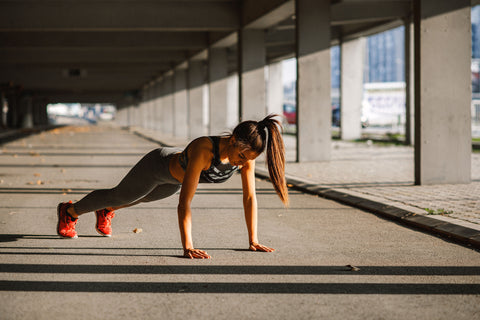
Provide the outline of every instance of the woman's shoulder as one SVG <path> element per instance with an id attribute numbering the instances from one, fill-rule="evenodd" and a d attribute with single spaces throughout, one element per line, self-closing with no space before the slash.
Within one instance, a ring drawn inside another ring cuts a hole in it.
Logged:
<path id="1" fill-rule="evenodd" d="M 210 149 L 212 149 L 213 146 L 211 138 L 208 136 L 200 136 L 202 137 L 198 137 L 191 141 L 187 147 L 188 148 L 201 149 L 205 148 Z"/>
<path id="2" fill-rule="evenodd" d="M 191 141 L 187 147 L 188 151 L 187 151 L 190 158 L 193 157 L 200 157 L 210 159 L 210 161 L 213 156 L 213 145 L 211 139 L 207 136 L 201 136 Z"/>

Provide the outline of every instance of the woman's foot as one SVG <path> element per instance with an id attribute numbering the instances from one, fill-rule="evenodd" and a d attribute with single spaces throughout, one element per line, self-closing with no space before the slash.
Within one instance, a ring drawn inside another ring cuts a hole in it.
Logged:
<path id="1" fill-rule="evenodd" d="M 70 201 L 66 203 L 60 203 L 57 208 L 58 221 L 57 226 L 57 233 L 60 237 L 65 238 L 78 238 L 77 231 L 76 233 L 75 227 L 78 220 L 79 219 L 75 219 L 67 213 L 67 209 L 69 208 L 73 201 Z"/>
<path id="2" fill-rule="evenodd" d="M 102 210 L 95 211 L 96 216 L 97 220 L 95 228 L 96 228 L 97 232 L 103 236 L 110 237 L 111 237 L 112 233 L 111 221 L 112 219 L 115 215 L 114 211 L 110 211 L 106 209 L 102 209 Z"/>

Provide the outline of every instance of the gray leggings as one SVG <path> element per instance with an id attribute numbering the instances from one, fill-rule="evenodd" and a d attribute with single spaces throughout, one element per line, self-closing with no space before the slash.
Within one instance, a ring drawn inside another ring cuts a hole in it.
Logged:
<path id="1" fill-rule="evenodd" d="M 181 183 L 171 176 L 169 169 L 169 162 L 173 154 L 183 151 L 182 149 L 165 147 L 153 150 L 147 154 L 134 166 L 117 186 L 111 189 L 102 189 L 93 191 L 74 204 L 74 208 L 77 214 L 81 214 L 102 209 L 109 207 L 116 207 L 131 204 L 137 202 L 148 202 L 163 199 L 174 194 L 181 188 Z"/>

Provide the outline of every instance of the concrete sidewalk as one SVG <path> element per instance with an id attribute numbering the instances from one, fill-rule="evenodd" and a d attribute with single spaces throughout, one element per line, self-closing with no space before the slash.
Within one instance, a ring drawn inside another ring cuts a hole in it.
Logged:
<path id="1" fill-rule="evenodd" d="M 294 136 L 284 135 L 287 156 L 286 175 L 288 183 L 293 187 L 303 191 L 315 194 L 375 213 L 452 239 L 460 243 L 480 248 L 480 153 L 472 153 L 472 180 L 471 184 L 418 186 L 414 186 L 414 162 L 413 147 L 339 141 L 334 141 L 332 147 L 332 161 L 323 162 L 295 163 L 296 142 Z M 131 128 L 131 132 L 159 143 L 184 147 L 188 142 L 187 140 L 163 135 L 157 131 L 140 128 Z M 256 172 L 260 177 L 268 178 L 268 172 L 260 157 Z"/>
<path id="2" fill-rule="evenodd" d="M 257 179 L 259 209 L 259 237 L 261 242 L 276 249 L 272 254 L 247 252 L 248 241 L 243 215 L 240 178 L 236 175 L 224 185 L 200 185 L 193 203 L 193 234 L 196 247 L 206 249 L 214 258 L 210 260 L 190 260 L 179 257 L 182 253 L 176 214 L 178 195 L 164 200 L 118 211 L 113 223 L 114 237 L 100 237 L 94 230 L 95 219 L 93 214 L 82 216 L 78 224 L 79 240 L 60 240 L 56 235 L 56 206 L 60 201 L 77 200 L 93 189 L 114 186 L 137 160 L 158 145 L 128 131 L 99 126 L 86 127 L 68 127 L 30 136 L 2 146 L 0 157 L 0 314 L 3 319 L 215 319 L 473 319 L 477 316 L 480 299 L 480 255 L 476 250 L 397 224 L 361 210 L 319 197 L 291 190 L 291 208 L 285 210 L 268 181 Z M 134 228 L 143 230 L 139 233 L 133 233 Z"/>

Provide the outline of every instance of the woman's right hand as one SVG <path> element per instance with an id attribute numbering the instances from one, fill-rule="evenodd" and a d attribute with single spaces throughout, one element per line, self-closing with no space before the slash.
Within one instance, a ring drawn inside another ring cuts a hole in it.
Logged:
<path id="1" fill-rule="evenodd" d="M 191 248 L 189 249 L 184 249 L 184 257 L 192 259 L 210 259 L 211 257 L 207 252 L 199 249 L 195 249 Z"/>

